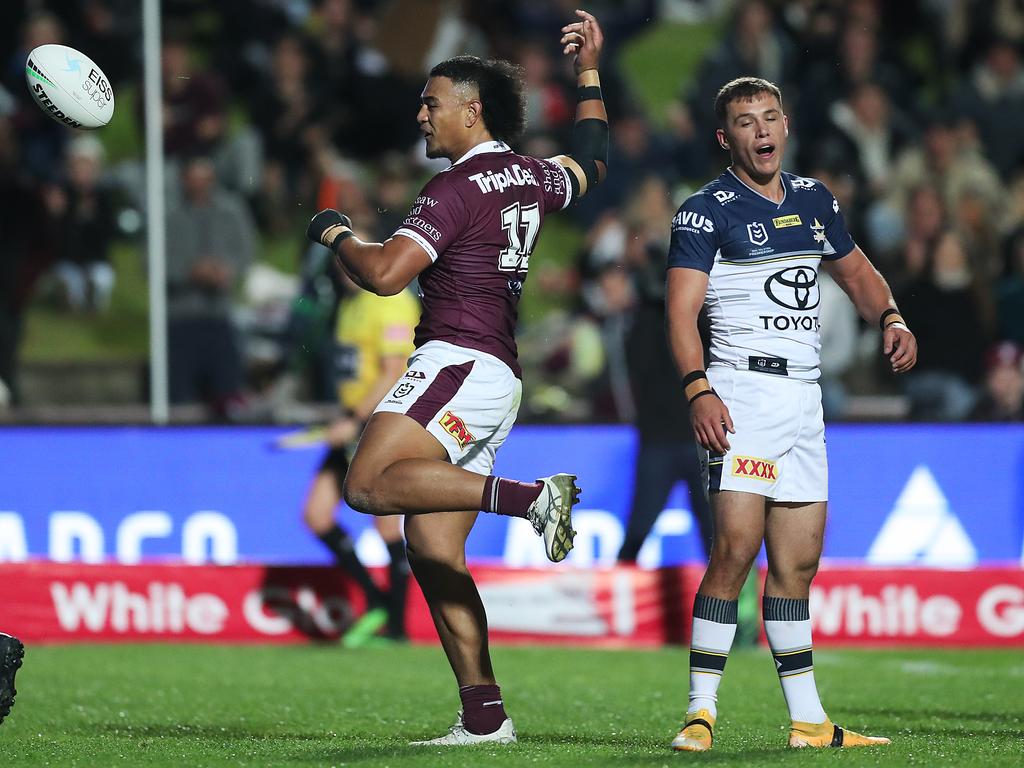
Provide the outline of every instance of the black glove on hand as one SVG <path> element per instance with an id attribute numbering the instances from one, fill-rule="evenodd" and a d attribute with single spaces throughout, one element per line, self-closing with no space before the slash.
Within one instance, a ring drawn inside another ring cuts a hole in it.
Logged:
<path id="1" fill-rule="evenodd" d="M 325 209 L 316 214 L 310 221 L 307 227 L 306 234 L 307 238 L 313 242 L 324 245 L 332 250 L 347 237 L 352 236 L 352 223 L 349 217 L 333 209 Z"/>

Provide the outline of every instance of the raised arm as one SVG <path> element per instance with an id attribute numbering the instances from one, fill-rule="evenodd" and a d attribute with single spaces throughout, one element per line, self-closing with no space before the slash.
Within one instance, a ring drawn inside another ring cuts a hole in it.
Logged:
<path id="1" fill-rule="evenodd" d="M 585 195 L 589 188 L 602 182 L 607 174 L 609 131 L 607 114 L 601 90 L 598 69 L 601 50 L 603 46 L 603 34 L 596 18 L 586 11 L 576 10 L 579 21 L 571 23 L 562 28 L 563 53 L 575 56 L 574 64 L 577 76 L 577 107 L 570 155 L 561 155 L 551 158 L 568 169 L 574 199 Z"/>

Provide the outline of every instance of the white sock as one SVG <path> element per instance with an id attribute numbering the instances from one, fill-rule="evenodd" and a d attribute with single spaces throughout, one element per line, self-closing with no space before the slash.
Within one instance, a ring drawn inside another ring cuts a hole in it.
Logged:
<path id="1" fill-rule="evenodd" d="M 765 595 L 763 599 L 763 612 L 765 632 L 773 655 L 791 720 L 810 723 L 823 723 L 827 718 L 820 701 L 813 673 L 811 624 L 809 616 L 808 600 L 773 597 Z"/>
<path id="2" fill-rule="evenodd" d="M 717 692 L 737 627 L 737 601 L 728 601 L 697 593 L 694 603 L 690 658 L 690 687 L 687 713 L 693 713 L 701 709 L 708 709 L 717 718 Z"/>

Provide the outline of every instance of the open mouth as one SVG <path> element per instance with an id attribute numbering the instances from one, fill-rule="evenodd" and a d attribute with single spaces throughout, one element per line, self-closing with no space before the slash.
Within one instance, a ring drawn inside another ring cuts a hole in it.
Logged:
<path id="1" fill-rule="evenodd" d="M 762 144 L 757 147 L 756 151 L 759 156 L 763 158 L 769 158 L 773 156 L 775 151 L 775 144 Z"/>

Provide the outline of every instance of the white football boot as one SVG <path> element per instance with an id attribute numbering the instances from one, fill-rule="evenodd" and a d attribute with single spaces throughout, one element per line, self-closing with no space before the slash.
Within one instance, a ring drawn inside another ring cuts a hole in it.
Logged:
<path id="1" fill-rule="evenodd" d="M 564 559 L 573 547 L 573 538 L 576 532 L 572 529 L 571 512 L 572 508 L 579 500 L 580 489 L 575 485 L 576 476 L 564 473 L 536 480 L 544 485 L 540 494 L 527 510 L 527 517 L 537 533 L 543 537 L 547 557 L 553 562 L 558 562 Z"/>
<path id="2" fill-rule="evenodd" d="M 517 737 L 513 722 L 510 718 L 506 718 L 500 727 L 493 733 L 480 735 L 471 733 L 463 725 L 463 712 L 459 711 L 456 723 L 451 726 L 448 733 L 435 739 L 410 742 L 410 746 L 468 746 L 484 744 L 508 744 L 517 743 Z"/>

